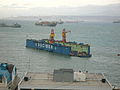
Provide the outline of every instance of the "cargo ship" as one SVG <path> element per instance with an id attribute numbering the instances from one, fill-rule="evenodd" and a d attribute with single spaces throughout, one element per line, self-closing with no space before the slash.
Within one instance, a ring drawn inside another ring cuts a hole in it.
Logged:
<path id="1" fill-rule="evenodd" d="M 113 23 L 120 23 L 120 19 L 116 20 L 114 20 Z"/>
<path id="2" fill-rule="evenodd" d="M 16 23 L 12 25 L 8 25 L 4 23 L 2 23 L 1 22 L 0 27 L 8 27 L 17 28 L 21 28 L 21 25 L 17 23 Z"/>
<path id="3" fill-rule="evenodd" d="M 20 80 L 20 79 L 17 74 L 17 70 L 15 66 L 16 65 L 5 63 L 0 63 L 0 90 L 15 90 L 17 87 Z"/>
<path id="4" fill-rule="evenodd" d="M 42 21 L 40 22 L 36 22 L 35 25 L 44 26 L 56 26 L 58 24 L 55 22 L 46 21 Z"/>
<path id="5" fill-rule="evenodd" d="M 90 45 L 88 44 L 73 42 L 67 42 L 66 39 L 66 33 L 71 32 L 69 31 L 65 31 L 67 30 L 63 29 L 62 34 L 62 40 L 54 40 L 55 34 L 53 29 L 52 29 L 50 34 L 50 38 L 48 39 L 37 40 L 31 39 L 26 39 L 26 47 L 37 49 L 48 51 L 50 52 L 62 54 L 71 56 L 86 57 L 90 57 L 92 56 L 90 52 Z"/>
<path id="6" fill-rule="evenodd" d="M 120 23 L 120 19 L 119 21 L 113 21 L 113 23 Z"/>

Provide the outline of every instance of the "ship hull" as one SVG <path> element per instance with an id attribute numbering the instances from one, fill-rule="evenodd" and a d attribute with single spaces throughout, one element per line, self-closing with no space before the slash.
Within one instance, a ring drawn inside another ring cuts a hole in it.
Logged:
<path id="1" fill-rule="evenodd" d="M 45 39 L 43 40 L 39 40 L 27 39 L 26 42 L 26 47 L 37 49 L 41 50 L 45 50 L 45 51 L 57 53 L 71 56 L 84 57 L 91 57 L 90 50 L 90 46 L 89 45 L 79 44 L 74 43 L 70 42 L 66 43 L 62 43 L 61 41 L 55 41 L 55 42 L 51 44 L 50 45 L 49 40 Z"/>
<path id="2" fill-rule="evenodd" d="M 35 25 L 42 26 L 56 26 L 58 24 L 55 22 L 51 22 L 45 21 L 47 22 L 43 21 L 45 22 L 36 22 Z"/>

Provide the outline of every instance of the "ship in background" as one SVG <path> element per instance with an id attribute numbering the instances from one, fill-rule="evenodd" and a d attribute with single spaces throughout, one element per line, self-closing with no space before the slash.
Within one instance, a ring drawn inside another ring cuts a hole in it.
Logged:
<path id="1" fill-rule="evenodd" d="M 12 25 L 4 24 L 6 23 L 2 23 L 1 22 L 0 27 L 8 27 L 17 28 L 21 28 L 21 25 L 17 23 L 16 23 Z"/>
<path id="2" fill-rule="evenodd" d="M 120 19 L 116 20 L 114 20 L 113 23 L 120 23 Z"/>
<path id="3" fill-rule="evenodd" d="M 48 21 L 43 21 L 39 22 L 36 22 L 35 25 L 44 26 L 56 26 L 58 24 L 56 22 L 50 21 L 52 22 Z"/>
<path id="4" fill-rule="evenodd" d="M 42 19 L 38 19 L 40 20 L 34 24 L 40 26 L 52 26 L 53 27 L 57 25 L 57 22 L 51 21 L 42 21 Z"/>
<path id="5" fill-rule="evenodd" d="M 56 26 L 58 24 L 63 24 L 64 23 L 61 19 L 58 21 L 42 21 L 42 19 L 38 19 L 40 20 L 34 24 L 36 25 L 45 26 Z"/>

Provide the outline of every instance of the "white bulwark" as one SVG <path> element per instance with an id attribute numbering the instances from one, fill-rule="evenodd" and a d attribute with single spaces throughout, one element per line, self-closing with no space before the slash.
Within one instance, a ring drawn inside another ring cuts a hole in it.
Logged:
<path id="1" fill-rule="evenodd" d="M 18 86 L 18 90 L 112 90 L 112 86 L 111 85 L 108 81 L 103 74 L 99 73 L 78 72 L 75 72 L 71 69 L 61 69 L 57 70 L 53 70 L 55 71 L 52 73 L 46 73 L 30 72 L 26 73 L 22 80 L 19 82 Z"/>

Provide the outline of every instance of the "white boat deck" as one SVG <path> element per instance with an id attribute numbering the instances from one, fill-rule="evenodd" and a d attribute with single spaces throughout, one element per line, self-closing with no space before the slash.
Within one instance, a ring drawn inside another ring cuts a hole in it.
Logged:
<path id="1" fill-rule="evenodd" d="M 25 77 L 27 77 L 30 79 L 27 81 L 26 82 L 23 78 L 21 81 L 18 86 L 18 90 L 25 90 L 30 89 L 37 90 L 35 89 L 39 90 L 37 89 L 41 90 L 45 89 L 52 90 L 57 90 L 55 89 L 59 90 L 57 89 L 62 90 L 112 90 L 112 88 L 109 82 L 108 81 L 107 79 L 105 83 L 101 82 L 101 79 L 105 78 L 104 75 L 99 73 L 100 74 L 90 73 L 85 73 L 86 75 L 86 81 L 74 82 L 57 82 L 53 81 L 53 74 L 49 73 L 41 73 L 29 72 L 27 73 L 26 73 Z"/>

